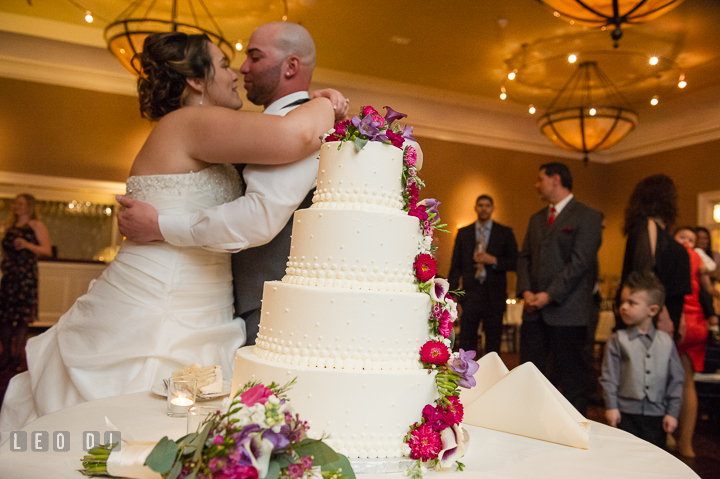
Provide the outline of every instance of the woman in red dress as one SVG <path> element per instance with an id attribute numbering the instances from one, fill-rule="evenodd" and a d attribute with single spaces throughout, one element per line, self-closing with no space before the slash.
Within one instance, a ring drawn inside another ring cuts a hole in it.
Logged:
<path id="1" fill-rule="evenodd" d="M 696 236 L 690 227 L 683 227 L 676 230 L 674 239 L 685 246 L 690 257 L 692 293 L 685 296 L 683 311 L 684 324 L 680 325 L 680 332 L 681 338 L 678 344 L 678 349 L 685 374 L 683 390 L 683 401 L 680 414 L 677 442 L 678 452 L 687 457 L 695 457 L 692 445 L 692 440 L 697 417 L 698 402 L 694 382 L 694 373 L 703 371 L 708 331 L 706 318 L 699 299 L 702 277 L 708 273 L 700 257 L 694 250 Z M 712 319 L 717 322 L 717 316 Z"/>

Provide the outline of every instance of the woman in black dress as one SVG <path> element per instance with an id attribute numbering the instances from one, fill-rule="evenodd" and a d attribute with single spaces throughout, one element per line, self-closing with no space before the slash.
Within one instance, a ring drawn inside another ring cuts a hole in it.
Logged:
<path id="1" fill-rule="evenodd" d="M 658 328 L 678 338 L 679 329 L 685 295 L 692 293 L 689 256 L 685 248 L 674 240 L 671 234 L 677 215 L 677 192 L 672 179 L 665 175 L 660 174 L 646 177 L 636 185 L 625 211 L 624 233 L 627 237 L 621 280 L 622 284 L 632 271 L 646 271 L 653 272 L 664 286 L 666 295 L 665 306 L 659 317 Z M 618 297 L 620 292 L 622 288 L 618 288 Z"/>
<path id="2" fill-rule="evenodd" d="M 2 355 L 0 359 L 0 368 L 20 366 L 24 350 L 24 342 L 28 324 L 37 319 L 38 289 L 37 260 L 38 256 L 50 256 L 51 248 L 48 232 L 43 223 L 38 220 L 35 205 L 35 199 L 32 195 L 20 194 L 14 200 L 7 230 L 2 240 L 2 279 L 0 283 L 0 338 L 2 342 Z"/>

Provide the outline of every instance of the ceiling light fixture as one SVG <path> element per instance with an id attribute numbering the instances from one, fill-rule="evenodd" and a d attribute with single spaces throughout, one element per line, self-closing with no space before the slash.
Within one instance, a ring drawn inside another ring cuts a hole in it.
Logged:
<path id="1" fill-rule="evenodd" d="M 553 10 L 553 15 L 562 18 L 572 24 L 578 24 L 591 27 L 603 27 L 614 25 L 614 29 L 611 34 L 615 47 L 618 47 L 618 42 L 623 34 L 621 26 L 643 23 L 658 18 L 679 5 L 684 0 L 537 0 Z"/>
<path id="2" fill-rule="evenodd" d="M 567 150 L 583 152 L 586 164 L 588 160 L 588 153 L 608 148 L 621 140 L 634 129 L 638 119 L 637 114 L 631 110 L 628 103 L 615 86 L 599 68 L 595 62 L 582 62 L 552 102 L 544 115 L 539 118 L 538 122 L 541 132 L 557 145 Z"/>
<path id="3" fill-rule="evenodd" d="M 236 46 L 231 45 L 225 38 L 221 29 L 208 9 L 204 0 L 189 0 L 181 2 L 171 0 L 169 12 L 165 2 L 157 2 L 157 0 L 132 0 L 126 9 L 120 13 L 116 19 L 105 28 L 104 36 L 110 52 L 131 72 L 138 76 L 141 69 L 139 55 L 142 51 L 144 41 L 150 34 L 175 31 L 191 34 L 204 34 L 219 47 L 229 61 L 234 57 Z M 287 0 L 283 0 L 285 19 L 288 13 Z"/>

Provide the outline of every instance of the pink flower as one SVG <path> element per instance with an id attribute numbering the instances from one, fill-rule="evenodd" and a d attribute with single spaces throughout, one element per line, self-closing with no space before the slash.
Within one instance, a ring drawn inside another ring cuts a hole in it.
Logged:
<path id="1" fill-rule="evenodd" d="M 337 136 L 336 134 L 332 134 L 327 136 L 323 139 L 324 144 L 325 143 L 327 143 L 341 140 L 341 136 Z"/>
<path id="2" fill-rule="evenodd" d="M 409 166 L 413 166 L 416 164 L 417 160 L 417 153 L 413 146 L 408 146 L 407 150 L 406 151 L 404 159 L 405 163 Z"/>
<path id="3" fill-rule="evenodd" d="M 438 322 L 442 315 L 442 309 L 441 305 L 437 304 L 434 304 L 432 308 L 432 317 L 437 320 L 438 320 Z M 437 278 L 434 280 L 437 281 Z"/>
<path id="4" fill-rule="evenodd" d="M 411 203 L 409 212 L 407 213 L 411 216 L 415 216 L 422 222 L 428 219 L 428 216 L 425 205 L 419 205 Z"/>
<path id="5" fill-rule="evenodd" d="M 442 336 L 446 338 L 450 338 L 452 332 L 453 326 L 453 321 L 449 312 L 450 311 L 444 311 L 440 319 L 439 327 L 438 331 Z"/>
<path id="6" fill-rule="evenodd" d="M 417 256 L 414 265 L 416 275 L 419 281 L 423 283 L 428 281 L 432 279 L 436 274 L 437 270 L 436 262 L 431 255 L 427 254 L 421 254 Z"/>
<path id="7" fill-rule="evenodd" d="M 335 125 L 334 130 L 335 135 L 337 135 L 341 137 L 345 135 L 347 130 L 347 127 L 351 124 L 350 120 L 344 120 Z"/>
<path id="8" fill-rule="evenodd" d="M 408 176 L 414 177 L 417 176 L 417 169 L 414 167 L 409 167 L 408 170 Z"/>
<path id="9" fill-rule="evenodd" d="M 439 341 L 428 341 L 421 347 L 420 351 L 421 361 L 427 363 L 442 365 L 446 364 L 450 358 L 450 354 L 446 345 Z"/>
<path id="10" fill-rule="evenodd" d="M 377 110 L 376 110 L 371 106 L 366 106 L 362 107 L 362 116 L 364 117 L 368 115 L 377 114 L 378 114 Z"/>
<path id="11" fill-rule="evenodd" d="M 403 138 L 402 134 L 392 132 L 389 128 L 386 132 L 386 136 L 390 139 L 392 145 L 398 148 L 402 148 L 405 139 Z M 414 176 L 416 175 L 412 175 L 410 176 Z"/>
<path id="12" fill-rule="evenodd" d="M 289 476 L 295 479 L 298 479 L 302 477 L 304 473 L 304 469 L 302 465 L 303 464 L 290 464 L 289 467 Z"/>
<path id="13" fill-rule="evenodd" d="M 451 414 L 454 422 L 454 424 L 460 424 L 462 421 L 464 413 L 464 408 L 458 396 L 448 396 L 447 399 L 451 404 L 446 406 L 447 411 Z"/>
<path id="14" fill-rule="evenodd" d="M 377 113 L 373 113 L 372 115 L 371 113 L 372 120 L 379 123 L 378 128 L 382 128 L 385 124 L 385 119 Z"/>
<path id="15" fill-rule="evenodd" d="M 407 442 L 411 450 L 411 458 L 425 461 L 437 458 L 438 455 L 442 448 L 441 437 L 439 433 L 434 431 L 431 425 L 426 423 L 411 432 L 411 436 Z"/>
<path id="16" fill-rule="evenodd" d="M 215 436 L 212 442 L 212 444 L 218 445 L 224 443 L 224 438 L 220 435 L 216 435 L 218 436 Z"/>
<path id="17" fill-rule="evenodd" d="M 310 469 L 312 466 L 313 459 L 309 456 L 303 456 L 301 459 L 301 463 L 304 469 Z"/>
<path id="18" fill-rule="evenodd" d="M 268 398 L 274 394 L 270 389 L 260 384 L 253 387 L 249 389 L 240 395 L 242 405 L 252 406 L 258 403 L 263 405 L 267 402 Z"/>

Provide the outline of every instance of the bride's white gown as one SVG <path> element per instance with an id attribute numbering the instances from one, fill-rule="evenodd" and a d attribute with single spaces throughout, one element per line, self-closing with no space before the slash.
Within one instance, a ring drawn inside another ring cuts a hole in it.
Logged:
<path id="1" fill-rule="evenodd" d="M 26 343 L 28 371 L 14 377 L 9 384 L 0 413 L 0 442 L 6 441 L 9 431 L 18 430 L 35 418 L 88 400 L 149 390 L 174 370 L 196 362 L 206 365 L 221 365 L 226 379 L 231 378 L 234 353 L 245 341 L 244 321 L 232 317 L 233 294 L 230 255 L 192 247 L 178 247 L 165 243 L 140 245 L 125 241 L 114 260 L 102 275 L 59 321 L 57 325 Z M 128 196 L 152 204 L 161 214 L 182 214 L 228 202 L 239 196 L 241 189 L 238 174 L 231 165 L 213 165 L 197 173 L 132 177 L 127 180 Z"/>

